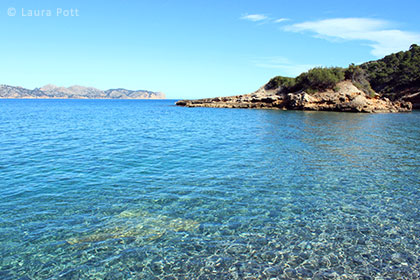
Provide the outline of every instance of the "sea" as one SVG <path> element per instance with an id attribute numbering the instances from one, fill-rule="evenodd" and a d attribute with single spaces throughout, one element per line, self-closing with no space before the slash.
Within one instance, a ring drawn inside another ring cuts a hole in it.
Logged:
<path id="1" fill-rule="evenodd" d="M 420 112 L 381 114 L 175 107 L 175 100 L 17 100 L 0 100 L 0 279 L 337 279 L 420 279 Z"/>

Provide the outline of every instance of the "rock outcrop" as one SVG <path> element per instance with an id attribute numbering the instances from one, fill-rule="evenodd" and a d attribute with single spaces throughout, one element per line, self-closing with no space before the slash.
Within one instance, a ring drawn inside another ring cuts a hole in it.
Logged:
<path id="1" fill-rule="evenodd" d="M 418 93 L 409 94 L 402 97 L 402 100 L 412 103 L 413 110 L 414 109 L 420 109 L 420 92 L 416 92 Z"/>
<path id="2" fill-rule="evenodd" d="M 142 90 L 129 90 L 120 88 L 116 89 L 102 90 L 96 88 L 79 86 L 77 85 L 69 87 L 60 87 L 50 84 L 33 90 L 7 85 L 0 85 L 0 98 L 19 98 L 46 99 L 50 98 L 55 99 L 165 99 L 165 93 Z"/>
<path id="3" fill-rule="evenodd" d="M 335 90 L 328 90 L 309 94 L 304 91 L 291 93 L 287 92 L 281 87 L 272 89 L 266 84 L 254 93 L 242 95 L 192 100 L 181 100 L 175 103 L 179 106 L 192 107 L 238 108 L 251 108 L 272 109 L 295 110 L 329 111 L 374 113 L 383 112 L 408 112 L 412 110 L 412 103 L 401 100 L 392 101 L 387 98 L 381 98 L 377 95 L 373 97 L 369 96 L 355 86 L 348 79 L 337 84 Z"/>

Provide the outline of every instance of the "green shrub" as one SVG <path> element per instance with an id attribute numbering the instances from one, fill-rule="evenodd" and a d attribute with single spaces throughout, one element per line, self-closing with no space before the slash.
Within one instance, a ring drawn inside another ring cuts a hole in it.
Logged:
<path id="1" fill-rule="evenodd" d="M 345 76 L 344 69 L 338 67 L 326 68 L 318 67 L 312 69 L 307 72 L 303 73 L 296 78 L 296 84 L 294 88 L 296 90 L 306 90 L 304 91 L 312 90 L 316 91 L 321 90 L 333 89 L 337 83 L 344 80 Z"/>
<path id="2" fill-rule="evenodd" d="M 345 78 L 352 81 L 352 82 L 358 89 L 362 91 L 366 94 L 371 97 L 374 97 L 376 93 L 375 92 L 372 88 L 370 83 L 368 79 L 367 78 L 368 75 L 366 71 L 362 67 L 351 64 L 345 71 Z"/>
<path id="3" fill-rule="evenodd" d="M 375 91 L 371 88 L 370 83 L 364 84 L 361 83 L 356 81 L 353 81 L 353 85 L 357 87 L 360 90 L 367 94 L 368 96 L 373 97 L 376 95 Z"/>
<path id="4" fill-rule="evenodd" d="M 289 89 L 295 86 L 295 78 L 286 77 L 280 76 L 276 76 L 269 81 L 267 85 L 267 89 L 275 89 L 281 87 L 281 86 L 285 88 L 285 89 Z"/>

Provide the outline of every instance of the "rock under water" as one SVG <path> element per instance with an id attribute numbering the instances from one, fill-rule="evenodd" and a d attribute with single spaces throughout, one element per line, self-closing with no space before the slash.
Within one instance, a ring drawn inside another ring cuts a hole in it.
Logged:
<path id="1" fill-rule="evenodd" d="M 136 210 L 125 210 L 108 222 L 105 227 L 83 236 L 66 240 L 71 245 L 79 243 L 90 243 L 103 241 L 113 239 L 132 237 L 137 238 L 141 237 L 149 241 L 157 239 L 163 236 L 168 231 L 173 231 L 177 232 L 184 231 L 194 231 L 200 224 L 194 220 L 178 218 L 173 218 L 163 215 L 155 215 L 147 211 L 135 209 Z"/>

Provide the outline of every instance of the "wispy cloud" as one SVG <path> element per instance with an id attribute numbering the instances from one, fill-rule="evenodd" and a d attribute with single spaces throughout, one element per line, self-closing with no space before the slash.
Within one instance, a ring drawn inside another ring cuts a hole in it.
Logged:
<path id="1" fill-rule="evenodd" d="M 274 69 L 278 69 L 280 74 L 286 76 L 294 77 L 306 71 L 320 65 L 302 64 L 294 63 L 294 62 L 284 57 L 278 56 L 273 57 L 262 57 L 254 59 L 254 63 L 257 67 Z"/>
<path id="2" fill-rule="evenodd" d="M 262 23 L 260 22 L 267 23 L 279 23 L 291 20 L 287 18 L 281 18 L 275 19 L 268 16 L 264 14 L 246 14 L 242 16 L 241 15 L 240 19 L 254 22 L 257 22 Z"/>
<path id="3" fill-rule="evenodd" d="M 420 33 L 410 32 L 392 28 L 392 24 L 388 21 L 368 18 L 334 18 L 315 21 L 308 21 L 285 26 L 284 30 L 292 32 L 304 32 L 306 31 L 315 33 L 315 37 L 331 40 L 357 40 L 366 41 L 369 46 L 372 47 L 372 54 L 379 57 L 408 48 L 412 43 L 420 43 Z"/>
<path id="4" fill-rule="evenodd" d="M 273 21 L 275 23 L 279 23 L 291 20 L 287 18 L 280 18 Z"/>
<path id="5" fill-rule="evenodd" d="M 248 15 L 244 15 L 240 18 L 243 20 L 246 20 L 254 22 L 257 22 L 262 21 L 268 19 L 268 17 L 266 15 L 262 14 L 246 14 Z"/>

